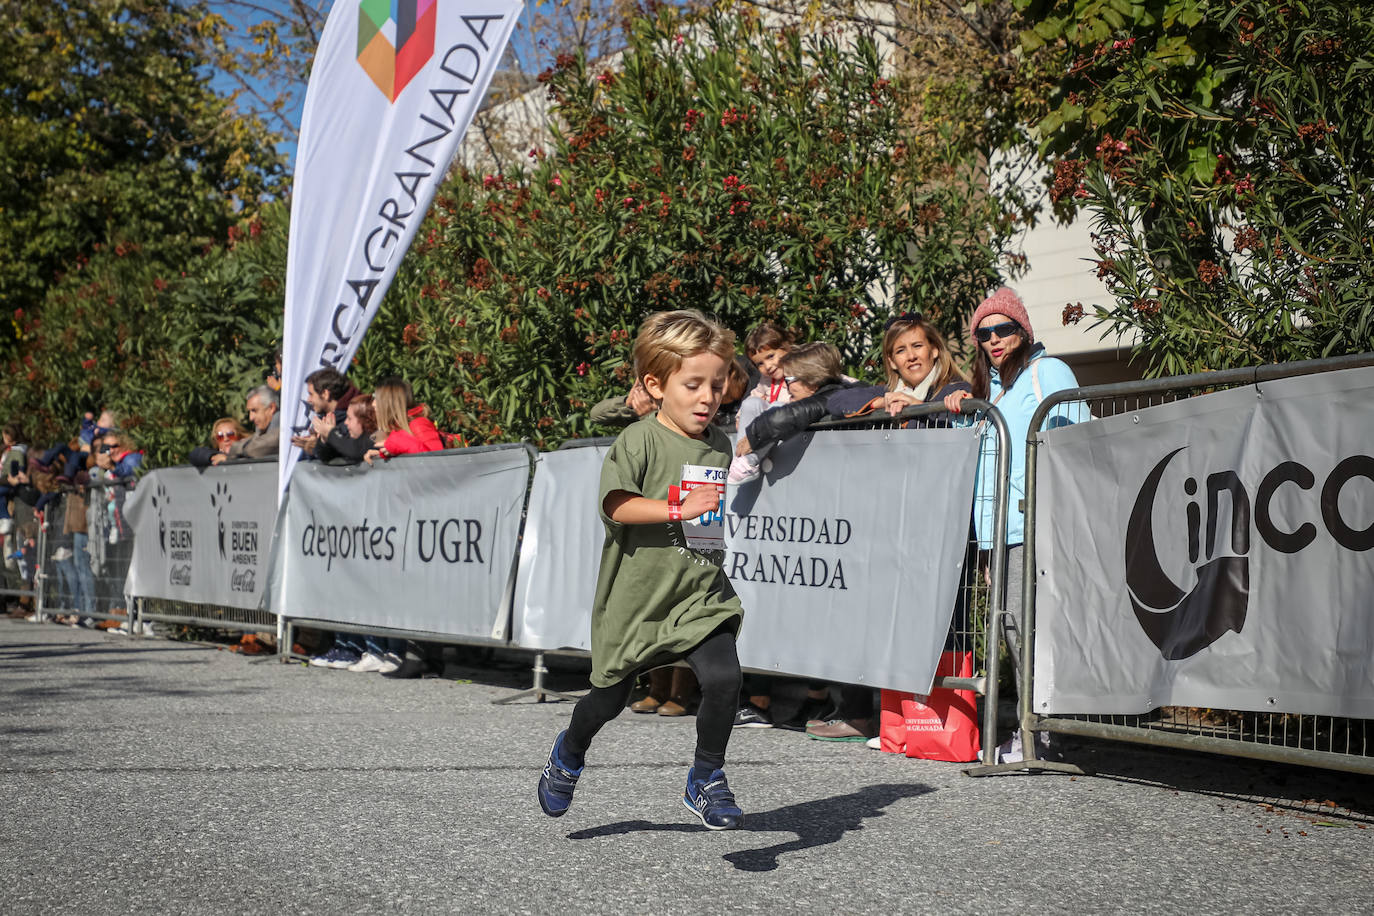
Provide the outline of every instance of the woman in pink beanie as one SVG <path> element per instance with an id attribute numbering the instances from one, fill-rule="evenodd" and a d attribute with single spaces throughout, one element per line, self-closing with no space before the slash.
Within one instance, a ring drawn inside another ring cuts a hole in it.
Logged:
<path id="1" fill-rule="evenodd" d="M 1023 569 L 1024 516 L 1021 507 L 1025 489 L 1025 447 L 1031 419 L 1044 398 L 1057 391 L 1079 387 L 1073 371 L 1063 361 L 1047 356 L 1043 345 L 1035 342 L 1029 316 L 1019 294 L 1005 286 L 988 296 L 974 312 L 969 325 L 970 338 L 976 349 L 971 392 L 955 392 L 944 399 L 948 409 L 958 414 L 961 400 L 972 397 L 988 401 L 1002 414 L 1008 429 L 1011 464 L 1006 541 L 1006 598 L 1002 629 L 1014 666 L 1019 694 L 1021 681 L 1020 656 L 1021 588 Z M 996 455 L 993 443 L 985 441 L 977 477 L 974 520 L 981 551 L 992 550 Z M 1091 418 L 1081 401 L 1057 406 L 1041 428 L 1053 428 Z M 998 762 L 1012 762 L 1021 760 L 1020 731 L 998 748 Z M 1048 732 L 1037 732 L 1041 757 L 1049 753 Z M 992 430 L 985 427 L 984 436 L 992 439 Z"/>

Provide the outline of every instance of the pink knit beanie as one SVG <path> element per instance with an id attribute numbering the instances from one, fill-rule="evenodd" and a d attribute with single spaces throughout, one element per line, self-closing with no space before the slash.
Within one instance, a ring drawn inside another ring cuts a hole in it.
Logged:
<path id="1" fill-rule="evenodd" d="M 976 340 L 973 332 L 988 315 L 1002 314 L 1017 322 L 1026 332 L 1030 342 L 1034 341 L 1033 331 L 1027 311 L 1019 295 L 1009 287 L 1004 287 L 998 289 L 986 298 L 974 312 L 969 327 L 970 342 L 976 346 Z"/>

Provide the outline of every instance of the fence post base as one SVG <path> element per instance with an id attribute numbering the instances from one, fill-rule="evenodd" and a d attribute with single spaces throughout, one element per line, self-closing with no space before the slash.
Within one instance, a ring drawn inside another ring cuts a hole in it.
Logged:
<path id="1" fill-rule="evenodd" d="M 500 698 L 490 701 L 495 705 L 503 705 L 511 703 L 533 696 L 539 704 L 545 702 L 547 697 L 573 702 L 579 700 L 578 696 L 550 690 L 544 687 L 544 676 L 548 671 L 544 664 L 544 653 L 536 653 L 533 665 L 533 682 L 531 688 L 508 697 Z"/>

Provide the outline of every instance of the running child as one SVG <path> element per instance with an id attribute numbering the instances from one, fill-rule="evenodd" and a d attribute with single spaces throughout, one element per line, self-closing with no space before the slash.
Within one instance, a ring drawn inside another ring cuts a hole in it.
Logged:
<path id="1" fill-rule="evenodd" d="M 577 702 L 568 728 L 557 736 L 538 784 L 539 804 L 553 818 L 567 812 L 593 736 L 624 709 L 638 672 L 684 659 L 697 676 L 701 691 L 694 762 L 688 773 L 682 803 L 713 831 L 740 827 L 744 818 L 722 772 L 742 678 L 735 643 L 744 610 L 723 571 L 724 551 L 703 546 L 692 520 L 721 511 L 723 497 L 717 485 L 689 487 L 684 465 L 718 470 L 721 484 L 732 453 L 727 435 L 711 421 L 721 403 L 735 346 L 734 334 L 693 310 L 655 313 L 644 321 L 634 347 L 635 373 L 659 409 L 629 426 L 612 446 L 603 465 L 598 497 L 601 517 L 606 530 L 592 616 L 592 690 Z"/>

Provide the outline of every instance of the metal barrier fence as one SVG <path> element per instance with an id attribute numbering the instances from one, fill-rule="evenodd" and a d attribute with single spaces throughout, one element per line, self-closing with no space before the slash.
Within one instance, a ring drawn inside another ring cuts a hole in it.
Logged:
<path id="1" fill-rule="evenodd" d="M 973 655 L 972 677 L 937 676 L 933 687 L 971 691 L 983 698 L 980 757 L 985 765 L 993 764 L 997 745 L 998 676 L 1002 641 L 999 625 L 1005 597 L 1007 504 L 1010 455 L 1007 427 L 999 411 L 986 401 L 971 398 L 962 403 L 963 410 L 972 411 L 975 423 L 987 424 L 992 434 L 981 437 L 979 462 L 991 461 L 996 470 L 996 485 L 992 494 L 976 489 L 971 517 L 986 509 L 995 521 L 992 550 L 980 550 L 977 536 L 970 525 L 963 574 L 944 650 Z M 914 420 L 934 428 L 948 428 L 955 422 L 940 403 L 907 408 L 895 417 L 835 419 L 813 424 L 812 430 L 843 429 L 898 430 Z"/>
<path id="2" fill-rule="evenodd" d="M 1035 547 L 1037 433 L 1027 437 L 1025 514 L 1026 528 L 1024 575 L 1022 582 L 1024 615 L 1020 696 L 1020 718 L 1027 761 L 1006 767 L 1034 769 L 1077 769 L 1067 765 L 1035 760 L 1033 732 L 1044 731 L 1101 738 L 1364 773 L 1374 773 L 1374 721 L 1321 715 L 1175 707 L 1164 707 L 1142 715 L 1036 715 L 1031 708 L 1034 684 L 1034 645 L 1036 600 Z M 1030 422 L 1030 430 L 1038 430 L 1052 409 L 1069 401 L 1086 401 L 1096 418 L 1124 414 L 1207 393 L 1282 379 L 1374 365 L 1374 352 L 1353 356 L 1190 375 L 1169 378 L 1065 390 L 1047 396 Z"/>
<path id="3" fill-rule="evenodd" d="M 979 551 L 976 536 L 970 531 L 963 573 L 944 650 L 971 654 L 974 663 L 971 677 L 937 676 L 934 687 L 972 691 L 984 699 L 982 759 L 990 763 L 995 749 L 1000 642 L 999 619 L 1005 571 L 1006 478 L 1009 461 L 1005 424 L 997 410 L 984 401 L 965 401 L 965 411 L 976 411 L 975 420 L 987 423 L 990 434 L 982 436 L 982 455 L 996 463 L 998 484 L 995 492 L 974 497 L 991 502 L 997 528 L 994 551 Z M 101 528 L 102 541 L 95 547 L 74 543 L 80 537 L 62 529 L 66 499 L 85 499 L 85 490 L 59 494 L 48 508 L 47 542 L 40 547 L 39 601 L 49 614 L 68 614 L 99 619 L 124 619 L 127 611 L 123 589 L 132 551 L 130 530 L 117 512 L 107 514 L 110 523 Z M 281 617 L 263 609 L 241 609 L 156 598 L 137 598 L 135 623 L 154 622 L 180 624 L 214 629 L 277 633 L 280 656 L 290 658 L 297 629 L 305 627 L 445 644 L 521 648 L 506 641 L 367 626 L 305 617 Z M 811 428 L 817 432 L 846 429 L 895 430 L 915 421 L 927 426 L 948 427 L 951 423 L 941 404 L 907 408 L 900 416 L 822 421 Z M 89 551 L 81 556 L 96 555 L 89 613 L 82 595 L 88 592 L 75 574 L 78 546 Z M 586 656 L 581 651 L 559 651 L 534 654 L 534 687 L 520 696 L 532 695 L 542 701 L 546 695 L 560 696 L 542 686 L 543 655 Z M 610 444 L 611 438 L 565 442 L 564 449 Z"/>
<path id="4" fill-rule="evenodd" d="M 94 480 L 80 487 L 67 486 L 40 499 L 42 522 L 38 547 L 39 561 L 35 580 L 39 619 L 62 617 L 76 620 L 134 622 L 123 588 L 132 554 L 132 531 L 123 518 L 123 502 L 133 482 L 126 480 Z"/>

